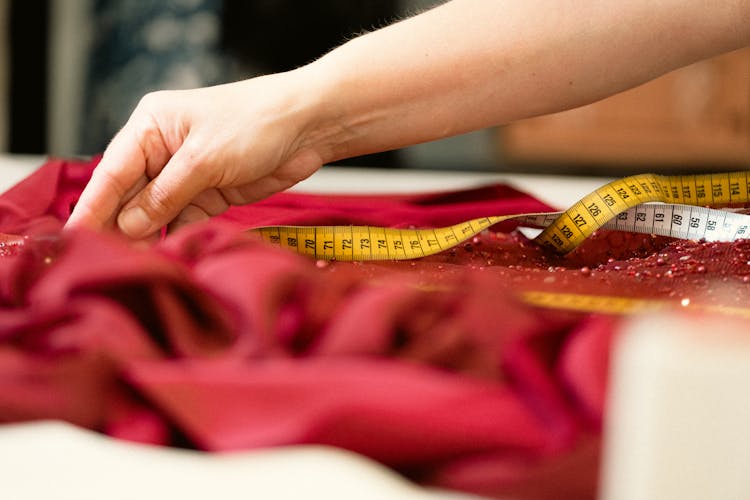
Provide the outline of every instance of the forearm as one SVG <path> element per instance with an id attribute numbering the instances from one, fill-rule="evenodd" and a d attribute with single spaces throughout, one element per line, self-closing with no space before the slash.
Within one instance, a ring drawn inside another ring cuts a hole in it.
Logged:
<path id="1" fill-rule="evenodd" d="M 642 83 L 674 68 L 750 44 L 750 1 L 646 0 L 621 1 L 591 0 L 453 0 L 431 11 L 352 40 L 303 69 L 320 98 L 317 119 L 311 124 L 309 140 L 320 152 L 325 161 L 394 148 L 583 105 Z"/>

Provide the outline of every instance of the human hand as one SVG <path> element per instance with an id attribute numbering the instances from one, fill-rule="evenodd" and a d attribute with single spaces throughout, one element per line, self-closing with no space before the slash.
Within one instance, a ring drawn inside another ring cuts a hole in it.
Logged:
<path id="1" fill-rule="evenodd" d="M 291 186 L 315 172 L 326 159 L 324 150 L 313 144 L 309 137 L 315 117 L 315 94 L 299 71 L 266 76 L 220 86 L 182 91 L 162 91 L 145 95 L 122 130 L 113 139 L 83 192 L 66 226 L 118 230 L 133 239 L 144 239 L 155 235 L 166 224 L 171 229 L 219 214 L 230 206 L 254 202 Z"/>

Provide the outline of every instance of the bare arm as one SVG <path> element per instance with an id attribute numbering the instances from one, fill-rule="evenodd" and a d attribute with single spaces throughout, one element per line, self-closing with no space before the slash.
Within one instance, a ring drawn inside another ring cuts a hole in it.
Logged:
<path id="1" fill-rule="evenodd" d="M 328 94 L 329 131 L 335 130 L 326 158 L 336 159 L 438 138 L 583 105 L 637 85 L 678 67 L 750 44 L 750 1 L 660 0 L 529 0 L 523 1 L 453 0 L 431 11 L 354 40 L 333 51 L 312 65 Z"/>
<path id="2" fill-rule="evenodd" d="M 147 95 L 106 150 L 68 225 L 119 229 L 134 239 L 152 235 L 165 224 L 176 226 L 214 216 L 234 204 L 250 203 L 293 185 L 330 161 L 434 139 L 586 104 L 643 82 L 675 68 L 750 44 L 750 0 L 452 0 L 433 10 L 354 39 L 307 66 L 288 72 L 210 88 Z"/>

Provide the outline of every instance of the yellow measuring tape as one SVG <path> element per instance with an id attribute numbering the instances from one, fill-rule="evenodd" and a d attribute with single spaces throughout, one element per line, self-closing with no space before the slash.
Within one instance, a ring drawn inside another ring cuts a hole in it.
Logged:
<path id="1" fill-rule="evenodd" d="M 600 227 L 684 238 L 730 241 L 750 236 L 750 216 L 733 212 L 706 208 L 740 205 L 750 202 L 750 172 L 740 172 L 677 176 L 640 174 L 613 181 L 588 194 L 564 212 L 491 216 L 474 219 L 447 227 L 435 228 L 403 229 L 366 226 L 274 226 L 255 229 L 264 239 L 294 251 L 319 259 L 348 261 L 413 259 L 439 253 L 455 246 L 497 223 L 513 219 L 521 225 L 545 228 L 534 240 L 563 255 L 574 249 Z M 750 308 L 730 306 L 693 304 L 664 300 L 541 291 L 526 291 L 519 295 L 524 302 L 539 307 L 611 314 L 628 314 L 680 309 L 725 314 L 750 319 Z"/>
<path id="2" fill-rule="evenodd" d="M 581 243 L 597 229 L 616 216 L 627 209 L 646 202 L 659 202 L 689 205 L 722 207 L 734 204 L 746 203 L 750 198 L 750 187 L 748 183 L 748 172 L 725 173 L 679 176 L 666 176 L 650 174 L 637 175 L 614 181 L 596 190 L 583 198 L 567 210 L 537 238 L 539 242 L 561 253 L 568 253 Z"/>
<path id="3" fill-rule="evenodd" d="M 681 310 L 727 315 L 750 319 L 750 308 L 745 307 L 710 304 L 692 303 L 687 299 L 672 301 L 661 299 L 649 299 L 629 297 L 556 292 L 540 291 L 527 291 L 520 293 L 520 298 L 529 305 L 552 309 L 558 309 L 581 312 L 626 315 Z"/>
<path id="4" fill-rule="evenodd" d="M 750 232 L 748 223 L 741 220 L 729 220 L 731 212 L 717 211 L 706 211 L 705 206 L 722 207 L 747 203 L 750 199 L 750 172 L 738 172 L 677 176 L 640 174 L 613 181 L 587 195 L 565 211 L 560 213 L 520 214 L 484 217 L 441 228 L 404 229 L 366 226 L 276 226 L 253 229 L 267 241 L 318 259 L 348 261 L 413 259 L 439 253 L 453 247 L 495 224 L 512 219 L 518 219 L 519 223 L 546 228 L 533 240 L 563 255 L 572 251 L 596 230 L 611 223 L 613 228 L 683 237 L 711 239 L 714 233 L 721 232 L 727 241 L 747 236 Z M 662 202 L 674 207 L 699 207 L 702 209 L 672 208 L 666 216 L 664 210 L 647 209 L 649 202 Z"/>

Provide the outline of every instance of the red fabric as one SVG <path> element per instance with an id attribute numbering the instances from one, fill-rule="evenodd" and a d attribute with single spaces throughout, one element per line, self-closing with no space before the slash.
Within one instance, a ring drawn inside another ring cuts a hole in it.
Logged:
<path id="1" fill-rule="evenodd" d="M 480 216 L 545 210 L 549 207 L 506 186 L 412 196 L 320 196 L 284 193 L 169 236 L 151 249 L 136 248 L 117 236 L 83 231 L 59 232 L 96 162 L 52 161 L 0 198 L 0 231 L 29 237 L 5 236 L 0 270 L 0 422 L 60 418 L 125 439 L 219 451 L 313 442 L 344 447 L 377 459 L 421 483 L 513 498 L 594 498 L 596 490 L 599 433 L 604 410 L 608 358 L 617 318 L 532 308 L 519 301 L 516 291 L 526 289 L 603 292 L 670 297 L 653 276 L 671 270 L 697 293 L 710 277 L 742 278 L 737 270 L 686 272 L 725 247 L 691 247 L 690 259 L 658 263 L 660 252 L 676 252 L 668 239 L 602 234 L 568 260 L 548 255 L 517 234 L 487 233 L 454 250 L 415 262 L 353 263 L 317 263 L 249 237 L 236 228 L 285 223 L 441 226 Z"/>

